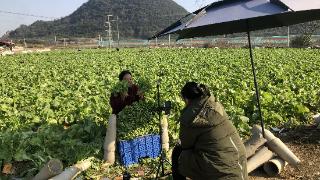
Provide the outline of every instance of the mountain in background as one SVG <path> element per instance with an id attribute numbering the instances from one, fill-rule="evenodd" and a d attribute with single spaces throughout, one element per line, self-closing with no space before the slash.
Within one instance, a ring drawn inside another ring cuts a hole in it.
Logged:
<path id="1" fill-rule="evenodd" d="M 320 35 L 320 21 L 311 21 L 313 22 L 308 22 L 289 26 L 289 31 L 290 35 L 310 35 L 308 34 L 316 35 Z M 258 36 L 286 36 L 288 33 L 288 27 L 278 27 L 276 28 L 275 28 L 260 30 L 253 32 L 253 35 Z"/>
<path id="2" fill-rule="evenodd" d="M 146 39 L 169 25 L 188 13 L 185 9 L 171 0 L 90 0 L 86 3 L 85 3 L 70 15 L 60 19 L 52 21 L 37 21 L 29 26 L 23 25 L 7 34 L 7 38 L 15 39 L 28 38 L 38 38 L 42 39 L 51 38 L 55 36 L 59 38 L 63 37 L 67 38 L 74 37 L 86 37 L 91 38 L 101 36 L 106 37 L 108 26 L 106 25 L 107 19 L 107 15 L 113 15 L 110 19 L 113 33 L 113 37 L 116 37 L 117 31 L 117 17 L 119 18 L 118 27 L 121 39 L 136 38 Z"/>
<path id="3" fill-rule="evenodd" d="M 30 26 L 22 25 L 15 30 L 5 35 L 5 38 L 10 39 L 52 39 L 56 36 L 58 38 L 73 38 L 77 37 L 92 38 L 97 38 L 99 35 L 105 38 L 109 32 L 105 31 L 109 28 L 106 24 L 107 19 L 107 15 L 114 15 L 110 18 L 113 34 L 113 38 L 116 39 L 117 35 L 117 24 L 120 34 L 120 39 L 127 39 L 131 38 L 146 39 L 153 35 L 157 32 L 167 27 L 172 23 L 176 21 L 188 13 L 185 9 L 171 0 L 90 0 L 86 3 L 85 3 L 70 15 L 60 19 L 52 21 L 37 21 Z M 320 34 L 320 22 L 318 21 L 290 26 L 290 34 L 306 34 L 310 33 L 315 34 Z M 282 36 L 287 35 L 288 31 L 287 27 L 276 28 L 256 31 L 251 34 L 254 36 Z M 230 37 L 237 36 L 243 36 L 240 34 L 234 34 Z M 118 24 L 116 20 L 117 16 L 119 19 Z"/>

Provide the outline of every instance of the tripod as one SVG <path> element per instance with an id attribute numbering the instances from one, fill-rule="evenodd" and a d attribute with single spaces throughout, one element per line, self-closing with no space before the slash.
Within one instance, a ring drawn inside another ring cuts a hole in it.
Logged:
<path id="1" fill-rule="evenodd" d="M 163 150 L 162 144 L 163 142 L 162 135 L 163 131 L 161 125 L 161 117 L 162 111 L 165 111 L 165 114 L 168 115 L 170 114 L 171 104 L 171 102 L 170 101 L 166 101 L 164 105 L 165 106 L 160 106 L 160 76 L 157 82 L 157 93 L 158 111 L 159 128 L 160 132 L 160 142 L 161 146 L 160 153 L 160 160 L 157 171 L 156 177 L 155 179 L 162 177 L 169 174 L 165 174 L 164 169 L 164 163 L 165 161 L 171 165 L 169 161 L 165 158 L 165 153 Z M 161 172 L 160 176 L 158 176 L 160 171 L 161 168 Z"/>

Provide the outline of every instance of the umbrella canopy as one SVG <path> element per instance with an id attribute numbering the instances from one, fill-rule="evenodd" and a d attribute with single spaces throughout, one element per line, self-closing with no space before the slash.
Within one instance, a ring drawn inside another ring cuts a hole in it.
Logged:
<path id="1" fill-rule="evenodd" d="M 192 13 L 194 15 L 192 19 L 186 22 L 178 21 L 163 31 L 157 34 L 153 37 L 157 37 L 169 34 L 175 33 L 179 34 L 179 39 L 205 36 L 226 34 L 250 31 L 276 27 L 286 26 L 320 19 L 320 0 L 225 0 L 213 3 Z"/>
<path id="2" fill-rule="evenodd" d="M 247 32 L 250 52 L 250 57 L 256 93 L 257 104 L 261 121 L 262 131 L 264 137 L 264 124 L 261 110 L 259 90 L 257 81 L 250 37 L 250 31 L 285 26 L 320 19 L 320 0 L 222 0 L 213 3 L 194 12 L 184 17 L 162 31 L 153 36 L 153 38 L 175 33 L 179 35 L 178 39 L 198 37 L 235 33 L 242 32 Z M 186 17 L 191 17 L 191 19 L 186 21 Z"/>

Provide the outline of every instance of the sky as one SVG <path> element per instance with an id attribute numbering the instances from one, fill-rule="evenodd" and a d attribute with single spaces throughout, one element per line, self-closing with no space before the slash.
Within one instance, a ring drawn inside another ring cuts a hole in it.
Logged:
<path id="1" fill-rule="evenodd" d="M 8 31 L 13 30 L 23 24 L 29 25 L 38 20 L 44 20 L 48 21 L 61 18 L 66 16 L 72 13 L 84 3 L 89 0 L 1 0 L 0 7 L 0 37 Z M 212 2 L 214 0 L 173 0 L 177 3 L 186 9 L 187 11 L 192 12 L 199 8 Z"/>

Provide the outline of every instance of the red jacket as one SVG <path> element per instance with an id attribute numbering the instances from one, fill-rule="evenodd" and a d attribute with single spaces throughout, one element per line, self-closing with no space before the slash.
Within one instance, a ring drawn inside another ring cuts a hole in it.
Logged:
<path id="1" fill-rule="evenodd" d="M 134 102 L 139 100 L 141 99 L 139 95 L 137 94 L 139 90 L 138 86 L 133 84 L 131 88 L 130 86 L 128 89 L 128 95 L 123 101 L 119 93 L 118 95 L 112 94 L 110 98 L 110 104 L 112 108 L 112 114 L 118 114 L 125 106 L 130 105 Z"/>

